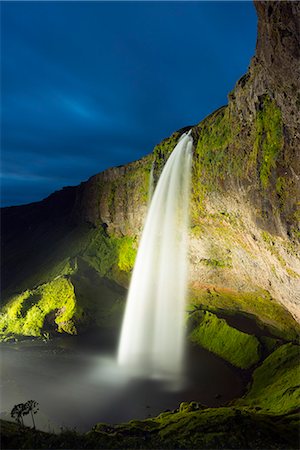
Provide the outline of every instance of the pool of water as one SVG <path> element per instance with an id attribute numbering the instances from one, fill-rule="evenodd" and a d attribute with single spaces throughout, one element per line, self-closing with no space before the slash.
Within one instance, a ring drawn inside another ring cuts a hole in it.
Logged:
<path id="1" fill-rule="evenodd" d="M 25 341 L 17 343 L 1 343 L 1 417 L 9 420 L 9 413 L 14 405 L 32 399 L 38 401 L 40 410 L 36 416 L 37 427 L 46 430 L 57 430 L 61 427 L 75 428 L 79 431 L 87 431 L 98 422 L 117 423 L 139 418 L 144 418 L 156 415 L 164 410 L 177 408 L 181 401 L 195 401 L 208 406 L 219 406 L 242 394 L 244 387 L 239 371 L 206 350 L 187 344 L 186 355 L 182 376 L 178 383 L 174 384 L 160 379 L 149 379 L 145 376 L 130 376 L 120 369 L 116 363 L 115 353 L 117 342 L 115 335 L 93 330 L 89 334 L 78 337 L 60 337 L 47 342 L 35 341 Z M 30 425 L 30 416 L 25 416 L 25 423 Z"/>

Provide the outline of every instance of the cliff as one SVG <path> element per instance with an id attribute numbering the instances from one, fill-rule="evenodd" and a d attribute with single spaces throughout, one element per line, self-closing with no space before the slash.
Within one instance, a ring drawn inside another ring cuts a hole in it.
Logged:
<path id="1" fill-rule="evenodd" d="M 256 52 L 245 75 L 239 80 L 228 98 L 228 104 L 213 113 L 197 125 L 179 130 L 156 146 L 153 153 L 129 165 L 110 169 L 73 188 L 66 188 L 37 203 L 2 209 L 3 294 L 4 302 L 1 326 L 5 336 L 25 334 L 34 336 L 57 331 L 76 332 L 94 322 L 107 326 L 119 320 L 139 238 L 147 208 L 150 170 L 153 164 L 155 181 L 182 132 L 191 128 L 194 141 L 194 154 L 191 203 L 190 260 L 190 305 L 218 314 L 228 311 L 255 317 L 256 321 L 277 336 L 291 332 L 294 340 L 297 326 L 292 317 L 300 321 L 299 198 L 299 108 L 300 104 L 299 79 L 299 26 L 300 6 L 298 2 L 260 2 L 255 3 L 258 16 L 258 34 Z M 11 326 L 12 321 L 18 323 L 18 329 Z M 66 294 L 60 302 L 62 289 Z M 43 310 L 45 303 L 51 306 Z"/>

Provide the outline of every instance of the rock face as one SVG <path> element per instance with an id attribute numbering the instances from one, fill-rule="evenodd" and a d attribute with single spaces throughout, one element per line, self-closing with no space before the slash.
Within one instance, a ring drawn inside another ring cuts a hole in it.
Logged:
<path id="1" fill-rule="evenodd" d="M 258 36 L 255 56 L 252 60 L 247 74 L 239 80 L 234 90 L 229 97 L 229 104 L 233 114 L 240 118 L 242 138 L 247 144 L 247 136 L 251 136 L 251 129 L 255 128 L 255 122 L 260 111 L 264 110 L 264 104 L 267 97 L 274 107 L 279 109 L 282 122 L 282 141 L 280 151 L 273 155 L 272 168 L 270 176 L 270 187 L 261 191 L 254 197 L 260 201 L 262 208 L 271 213 L 267 215 L 268 226 L 274 225 L 274 230 L 280 234 L 282 225 L 288 233 L 298 227 L 299 219 L 299 211 L 296 200 L 299 196 L 300 185 L 299 181 L 300 163 L 298 150 L 300 145 L 300 118 L 299 114 L 300 102 L 300 32 L 299 28 L 300 18 L 300 7 L 299 2 L 277 2 L 259 1 L 255 3 L 258 15 Z M 268 133 L 272 130 L 264 127 L 260 130 L 256 125 L 256 132 Z M 261 156 L 272 157 L 271 154 Z M 281 224 L 277 220 L 279 215 Z M 274 117 L 274 112 L 270 115 Z"/>
<path id="2" fill-rule="evenodd" d="M 107 227 L 110 234 L 125 235 L 137 234 L 141 230 L 146 212 L 147 208 L 149 185 L 149 181 L 153 157 L 150 155 L 140 160 L 127 165 L 109 169 L 92 177 L 88 182 L 80 184 L 72 215 L 77 222 L 89 222 L 95 225 L 103 224 Z"/>
<path id="3" fill-rule="evenodd" d="M 128 284 L 128 277 L 123 274 L 132 267 L 131 261 L 142 227 L 147 208 L 150 173 L 153 166 L 155 181 L 181 134 L 191 127 L 194 141 L 194 155 L 191 202 L 190 263 L 191 301 L 218 296 L 220 305 L 230 303 L 239 309 L 236 299 L 245 294 L 248 302 L 242 309 L 249 311 L 251 304 L 279 302 L 300 322 L 300 263 L 299 259 L 300 177 L 298 150 L 300 146 L 299 124 L 300 88 L 299 38 L 300 2 L 276 2 L 260 1 L 255 3 L 258 15 L 258 33 L 256 54 L 252 60 L 248 71 L 238 82 L 229 96 L 229 104 L 219 109 L 197 125 L 180 130 L 156 146 L 152 154 L 129 165 L 110 169 L 93 177 L 76 188 L 66 188 L 40 203 L 3 209 L 3 249 L 6 261 L 3 276 L 6 299 L 12 295 L 50 281 L 55 276 L 70 276 L 81 268 L 83 272 L 76 279 L 87 284 L 87 264 L 100 275 L 124 285 Z M 75 286 L 75 293 L 81 289 Z"/>

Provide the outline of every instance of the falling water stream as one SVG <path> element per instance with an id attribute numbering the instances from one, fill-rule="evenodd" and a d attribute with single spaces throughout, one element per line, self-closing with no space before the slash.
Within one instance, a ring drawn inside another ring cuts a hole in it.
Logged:
<path id="1" fill-rule="evenodd" d="M 22 342 L 0 343 L 0 355 L 3 368 L 0 390 L 1 399 L 0 416 L 10 420 L 10 411 L 14 405 L 32 398 L 40 403 L 40 411 L 37 417 L 37 427 L 48 431 L 63 425 L 87 431 L 97 422 L 117 423 L 156 415 L 166 408 L 171 409 L 177 408 L 180 402 L 196 400 L 208 406 L 217 406 L 241 395 L 244 387 L 239 374 L 233 368 L 215 355 L 201 348 L 188 345 L 184 348 L 184 315 L 187 278 L 187 241 L 191 163 L 192 159 L 192 139 L 189 134 L 184 134 L 168 159 L 152 197 L 132 277 L 119 345 L 118 365 L 114 353 L 117 336 L 102 329 L 91 330 L 84 336 L 62 336 L 47 342 L 26 340 Z M 108 291 L 112 296 L 117 294 L 113 291 Z"/>
<path id="2" fill-rule="evenodd" d="M 142 234 L 130 285 L 120 339 L 118 354 L 118 363 L 138 374 L 142 373 L 152 376 L 167 378 L 173 377 L 180 373 L 184 350 L 184 315 L 187 280 L 187 239 L 189 219 L 189 204 L 192 151 L 193 142 L 190 133 L 182 135 L 164 167 L 153 195 Z"/>

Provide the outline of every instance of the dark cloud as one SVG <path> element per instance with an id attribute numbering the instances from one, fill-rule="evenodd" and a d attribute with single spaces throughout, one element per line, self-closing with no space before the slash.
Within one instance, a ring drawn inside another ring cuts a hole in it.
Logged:
<path id="1" fill-rule="evenodd" d="M 226 96 L 236 81 L 246 70 L 249 61 L 254 52 L 256 29 L 256 18 L 252 2 L 20 2 L 5 2 L 1 4 L 2 55 L 2 201 L 4 205 L 20 204 L 41 199 L 62 186 L 76 184 L 107 167 L 123 164 L 149 153 L 154 145 L 177 129 L 198 122 L 205 116 L 226 102 Z"/>

